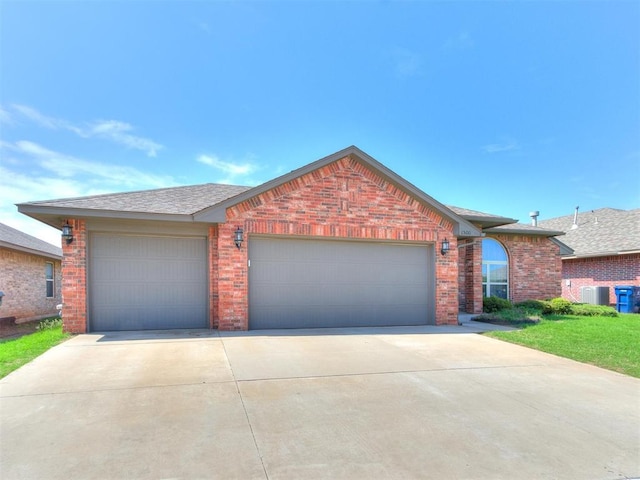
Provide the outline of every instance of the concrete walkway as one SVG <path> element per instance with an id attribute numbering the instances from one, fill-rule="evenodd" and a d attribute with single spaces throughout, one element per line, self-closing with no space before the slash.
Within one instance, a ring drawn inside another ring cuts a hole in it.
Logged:
<path id="1" fill-rule="evenodd" d="M 54 348 L 0 381 L 0 479 L 134 479 L 138 478 L 305 479 L 435 478 L 440 479 L 614 479 L 640 477 L 640 380 L 470 333 L 480 326 L 465 325 L 458 327 L 425 327 L 238 332 L 192 331 L 140 332 L 80 335 Z"/>

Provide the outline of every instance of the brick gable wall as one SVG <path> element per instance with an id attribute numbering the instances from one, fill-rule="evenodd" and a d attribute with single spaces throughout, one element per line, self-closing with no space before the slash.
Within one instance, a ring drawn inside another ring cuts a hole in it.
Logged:
<path id="1" fill-rule="evenodd" d="M 615 286 L 624 285 L 640 286 L 640 254 L 632 254 L 628 255 L 622 255 L 590 258 L 566 259 L 562 261 L 562 296 L 570 301 L 581 302 L 581 286 L 609 286 L 609 301 L 612 305 L 616 303 Z M 566 285 L 567 280 L 571 281 L 571 285 Z"/>
<path id="2" fill-rule="evenodd" d="M 218 260 L 217 271 L 218 286 L 217 297 L 218 307 L 214 322 L 222 330 L 243 330 L 248 328 L 248 304 L 247 251 L 246 242 L 239 251 L 232 242 L 233 233 L 239 225 L 244 229 L 246 241 L 252 234 L 262 234 L 418 242 L 440 244 L 446 237 L 451 243 L 451 252 L 445 256 L 436 253 L 435 268 L 436 274 L 435 311 L 437 324 L 457 324 L 458 302 L 457 240 L 452 234 L 452 223 L 416 200 L 411 196 L 350 157 L 346 157 L 270 190 L 228 209 L 226 224 L 220 225 L 217 246 Z"/>
<path id="3" fill-rule="evenodd" d="M 19 322 L 57 315 L 56 306 L 61 303 L 61 261 L 25 252 L 2 248 L 0 248 L 0 289 L 5 295 L 0 310 L 0 318 L 13 317 Z M 46 277 L 45 266 L 48 262 L 54 265 L 54 297 L 46 297 Z"/>

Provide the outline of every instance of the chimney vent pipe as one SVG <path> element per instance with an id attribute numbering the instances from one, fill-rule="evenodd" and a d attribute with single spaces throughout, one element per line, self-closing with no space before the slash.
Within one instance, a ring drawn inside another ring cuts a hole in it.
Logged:
<path id="1" fill-rule="evenodd" d="M 528 213 L 531 218 L 532 220 L 532 226 L 537 226 L 537 218 L 539 215 L 539 211 L 532 211 Z"/>

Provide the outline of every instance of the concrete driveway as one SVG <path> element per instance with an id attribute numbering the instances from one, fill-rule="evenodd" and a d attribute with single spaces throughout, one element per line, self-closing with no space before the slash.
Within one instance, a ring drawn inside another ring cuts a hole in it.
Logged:
<path id="1" fill-rule="evenodd" d="M 473 334 L 466 326 L 245 332 L 179 331 L 80 335 L 57 347 L 0 381 L 0 477 L 4 479 L 133 479 L 137 478 L 308 479 L 436 478 L 441 479 L 614 479 L 640 477 L 640 380 Z"/>

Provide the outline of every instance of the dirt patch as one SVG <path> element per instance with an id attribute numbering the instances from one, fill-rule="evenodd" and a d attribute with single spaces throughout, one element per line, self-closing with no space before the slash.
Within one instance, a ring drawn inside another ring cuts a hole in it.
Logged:
<path id="1" fill-rule="evenodd" d="M 37 331 L 38 321 L 16 324 L 12 322 L 0 322 L 0 339 L 13 339 L 17 338 L 33 333 Z"/>

